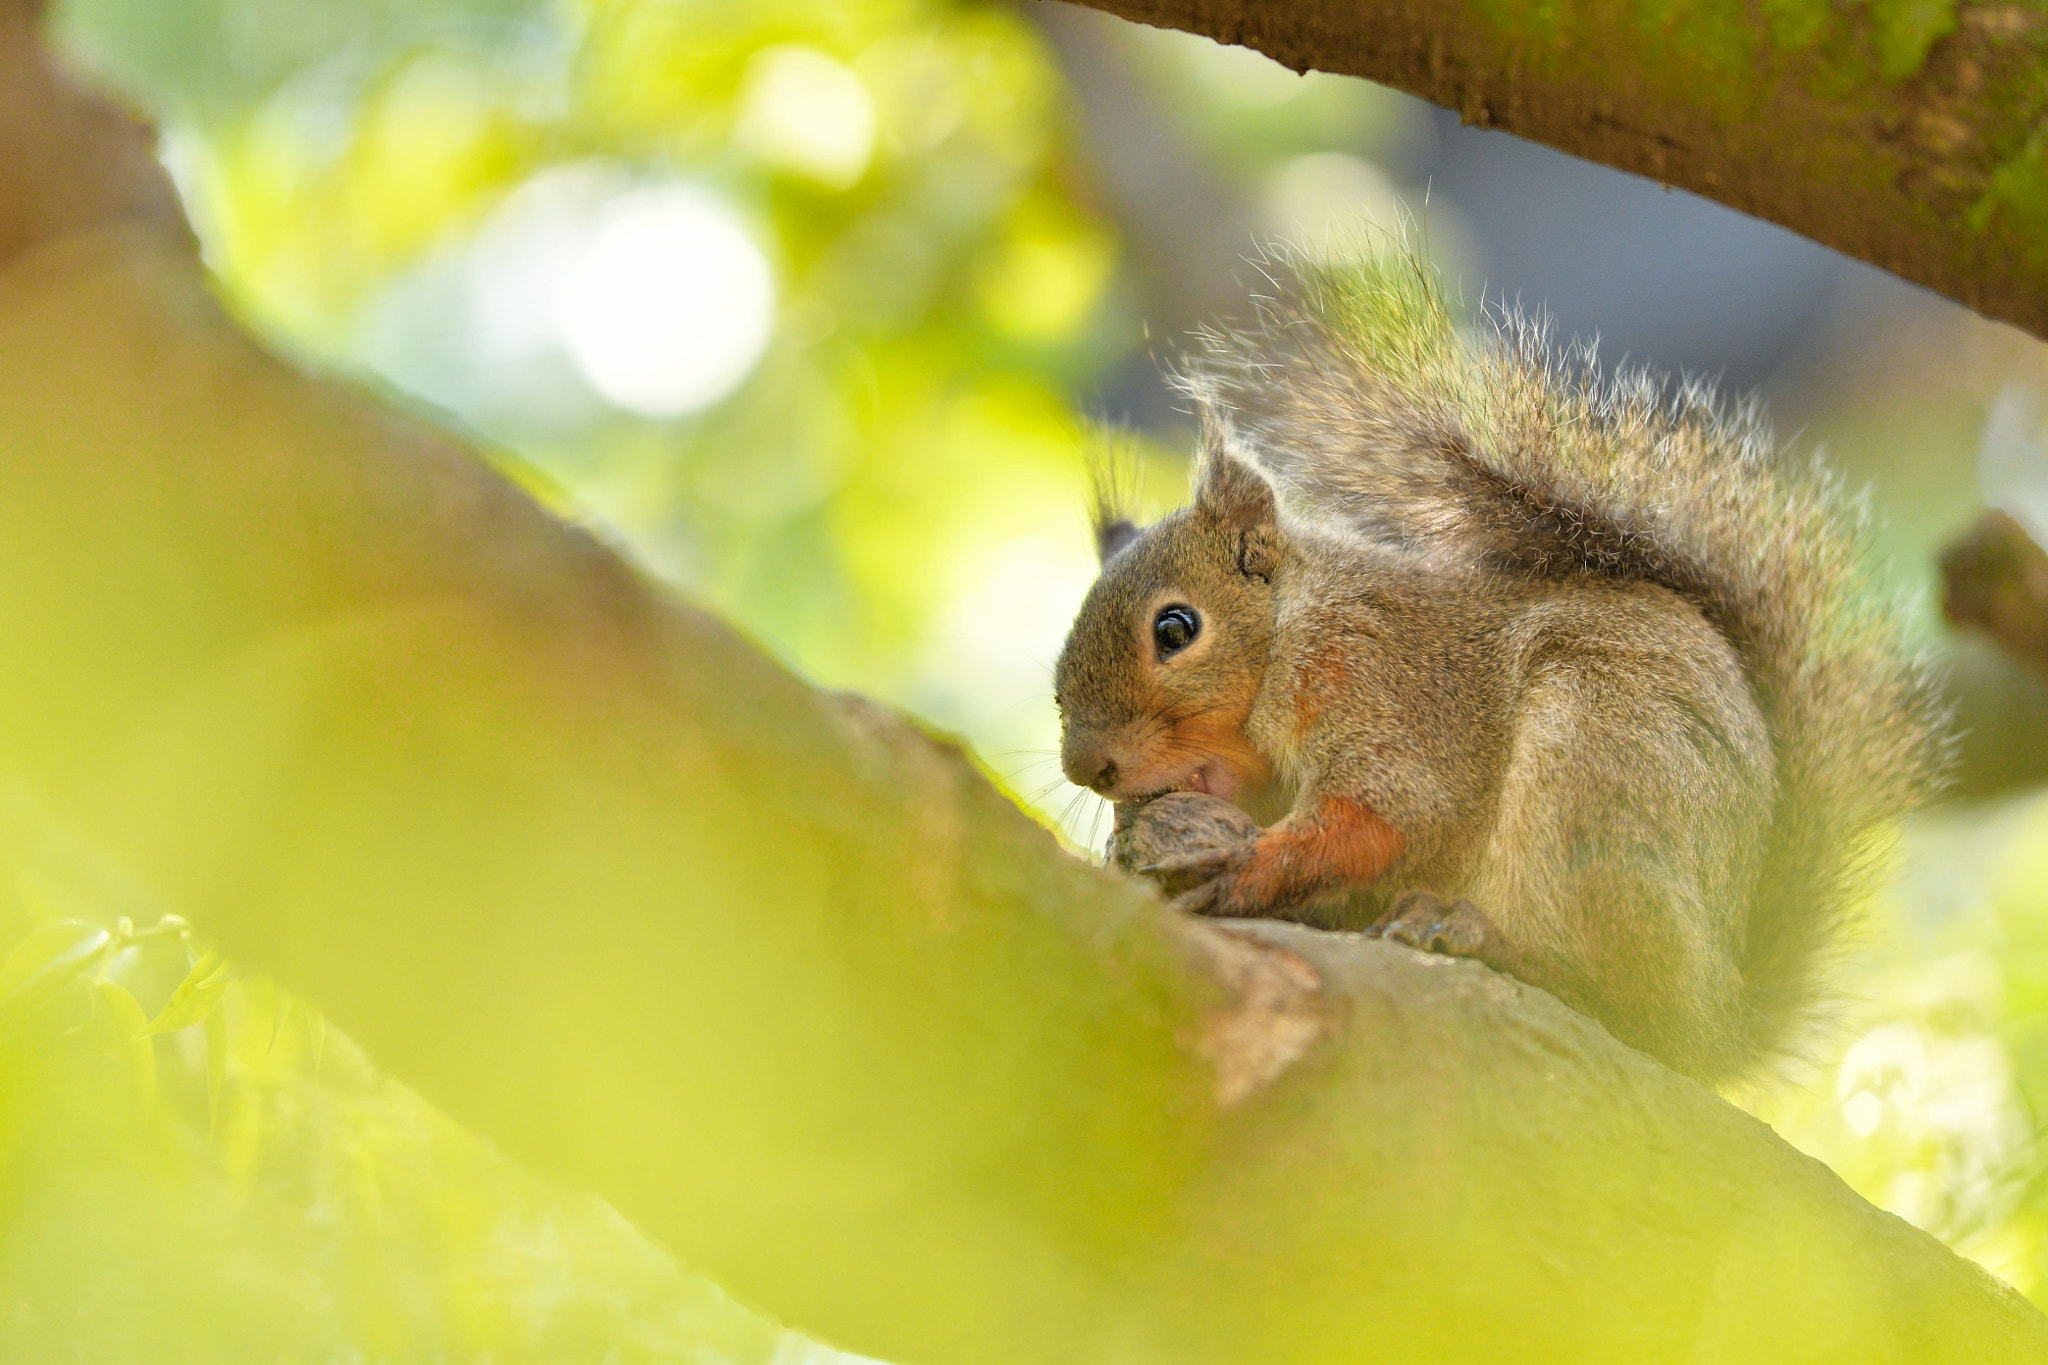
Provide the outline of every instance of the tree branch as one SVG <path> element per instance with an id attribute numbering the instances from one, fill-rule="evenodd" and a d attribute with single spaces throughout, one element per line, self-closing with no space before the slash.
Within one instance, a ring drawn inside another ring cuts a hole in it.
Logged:
<path id="1" fill-rule="evenodd" d="M 587 535 L 550 518 L 444 436 L 262 353 L 217 308 L 181 233 L 129 209 L 163 187 L 132 159 L 87 221 L 45 212 L 43 167 L 102 165 L 124 145 L 117 120 L 66 124 L 22 99 L 0 100 L 0 236 L 19 243 L 0 282 L 0 770 L 249 961 L 272 968 L 422 1091 L 544 1172 L 603 1191 L 646 1231 L 763 1307 L 847 1345 L 908 1360 L 1440 1361 L 1528 1358 L 2032 1362 L 2048 1352 L 2048 1321 L 1979 1269 L 1861 1199 L 1753 1120 L 1541 994 L 1474 965 L 1288 926 L 1222 927 L 1179 920 L 1137 887 L 1065 855 L 950 746 L 865 703 L 809 689 L 715 620 L 670 600 Z"/>
<path id="2" fill-rule="evenodd" d="M 1122 17 L 1255 48 L 1290 66 L 1362 76 L 1459 111 L 1466 122 L 1493 127 L 1717 200 L 1937 290 L 1987 315 L 2048 335 L 2048 15 L 2019 4 L 1754 5 L 1744 0 L 1540 0 L 1081 0 Z"/>
<path id="3" fill-rule="evenodd" d="M 2048 555 L 2010 514 L 1994 509 L 1943 552 L 1940 566 L 1944 583 L 1943 615 L 1951 624 L 1983 633 L 2017 661 L 2041 674 L 2048 674 Z"/>

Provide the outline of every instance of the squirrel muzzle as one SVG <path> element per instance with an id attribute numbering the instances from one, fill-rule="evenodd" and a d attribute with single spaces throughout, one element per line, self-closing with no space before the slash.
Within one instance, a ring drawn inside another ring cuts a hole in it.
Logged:
<path id="1" fill-rule="evenodd" d="M 1061 760 L 1067 779 L 1115 802 L 1141 800 L 1172 791 L 1192 791 L 1234 800 L 1243 792 L 1259 787 L 1270 776 L 1268 767 L 1235 725 L 1184 724 L 1173 726 L 1148 725 L 1146 736 L 1109 733 L 1069 724 L 1062 737 Z"/>
<path id="2" fill-rule="evenodd" d="M 1077 735 L 1070 727 L 1062 737 L 1061 760 L 1063 772 L 1069 782 L 1107 796 L 1113 795 L 1125 768 L 1110 747 L 1092 736 Z"/>

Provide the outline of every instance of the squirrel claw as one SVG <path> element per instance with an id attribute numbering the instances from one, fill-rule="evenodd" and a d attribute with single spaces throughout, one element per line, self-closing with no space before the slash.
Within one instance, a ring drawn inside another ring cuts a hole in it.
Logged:
<path id="1" fill-rule="evenodd" d="M 1466 899 L 1448 902 L 1430 892 L 1417 889 L 1403 893 L 1386 915 L 1365 931 L 1367 936 L 1387 939 L 1426 952 L 1457 957 L 1474 956 L 1486 942 L 1488 925 L 1484 915 Z"/>
<path id="2" fill-rule="evenodd" d="M 1172 908 L 1186 914 L 1210 917 L 1237 917 L 1247 914 L 1246 908 L 1236 904 L 1230 893 L 1235 886 L 1235 878 L 1226 873 L 1195 883 L 1174 895 L 1170 891 Z"/>
<path id="3" fill-rule="evenodd" d="M 1212 886 L 1242 860 L 1242 854 L 1235 850 L 1213 850 L 1173 858 L 1163 859 L 1135 869 L 1138 874 L 1150 878 L 1166 896 L 1183 899 L 1207 887 Z"/>

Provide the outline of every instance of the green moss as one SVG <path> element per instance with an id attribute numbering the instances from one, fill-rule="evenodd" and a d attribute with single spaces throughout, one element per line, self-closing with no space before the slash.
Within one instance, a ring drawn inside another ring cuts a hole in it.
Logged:
<path id="1" fill-rule="evenodd" d="M 1899 80 L 1919 70 L 1934 42 L 1955 30 L 1956 21 L 1954 0 L 1871 0 L 1870 8 L 1874 38 L 1882 74 L 1886 80 Z"/>
<path id="2" fill-rule="evenodd" d="M 1760 0 L 1756 8 L 1769 32 L 1772 44 L 1781 51 L 1792 52 L 1803 50 L 1813 45 L 1832 26 L 1835 16 L 1833 7 L 1825 0 Z"/>
<path id="3" fill-rule="evenodd" d="M 1971 229 L 1983 230 L 2001 210 L 2013 217 L 2022 229 L 2034 238 L 2029 255 L 2034 262 L 2048 264 L 2048 135 L 2037 131 L 2022 149 L 1994 173 L 1985 193 L 1972 208 L 1967 219 Z"/>
<path id="4" fill-rule="evenodd" d="M 1566 49 L 1574 32 L 1611 32 L 1618 22 L 1630 23 L 1638 32 L 1667 41 L 1696 70 L 1728 70 L 1753 62 L 1761 46 L 1787 53 L 1808 50 L 1828 39 L 1842 36 L 1842 16 L 1829 0 L 1628 0 L 1619 3 L 1574 3 L 1570 0 L 1476 0 L 1476 8 L 1497 28 L 1521 41 L 1537 59 Z M 1868 24 L 1882 77 L 1895 81 L 1919 71 L 1934 43 L 1956 29 L 1955 0 L 1867 0 Z"/>
<path id="5" fill-rule="evenodd" d="M 1750 70 L 1757 57 L 1764 38 L 1748 5 L 1727 0 L 1635 0 L 1638 27 L 1647 33 L 1658 33 L 1673 45 L 1674 55 L 1698 72 L 1732 73 Z"/>
<path id="6" fill-rule="evenodd" d="M 1526 60 L 1540 67 L 1594 50 L 1626 49 L 1631 60 L 1670 70 L 1673 75 L 1701 82 L 1704 89 L 1731 95 L 1752 83 L 1740 78 L 1770 53 L 1804 51 L 1824 43 L 1834 47 L 1845 34 L 1842 20 L 1829 0 L 1471 0 L 1472 8 Z M 1947 8 L 1953 0 L 1878 0 L 1899 7 L 1934 4 L 1951 23 Z M 1897 26 L 1902 35 L 1913 30 L 1901 21 Z M 1897 46 L 1902 53 L 1909 49 L 1902 36 Z M 1865 79 L 1862 64 L 1857 62 L 1858 80 Z M 1930 30 L 1927 43 L 1940 33 Z M 1916 62 L 1924 45 L 1914 51 Z"/>
<path id="7" fill-rule="evenodd" d="M 1514 35 L 1546 55 L 1557 50 L 1568 33 L 1576 6 L 1568 0 L 1487 0 L 1477 0 L 1474 6 L 1485 20 L 1501 31 Z"/>

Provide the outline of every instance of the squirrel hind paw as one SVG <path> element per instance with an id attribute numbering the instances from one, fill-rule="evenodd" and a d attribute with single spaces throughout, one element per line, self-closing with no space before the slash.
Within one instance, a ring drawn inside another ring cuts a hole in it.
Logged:
<path id="1" fill-rule="evenodd" d="M 1366 935 L 1400 943 L 1424 952 L 1457 957 L 1478 956 L 1488 944 L 1490 926 L 1484 914 L 1467 900 L 1446 901 L 1430 891 L 1417 889 L 1403 893 L 1388 912 L 1365 931 Z"/>

